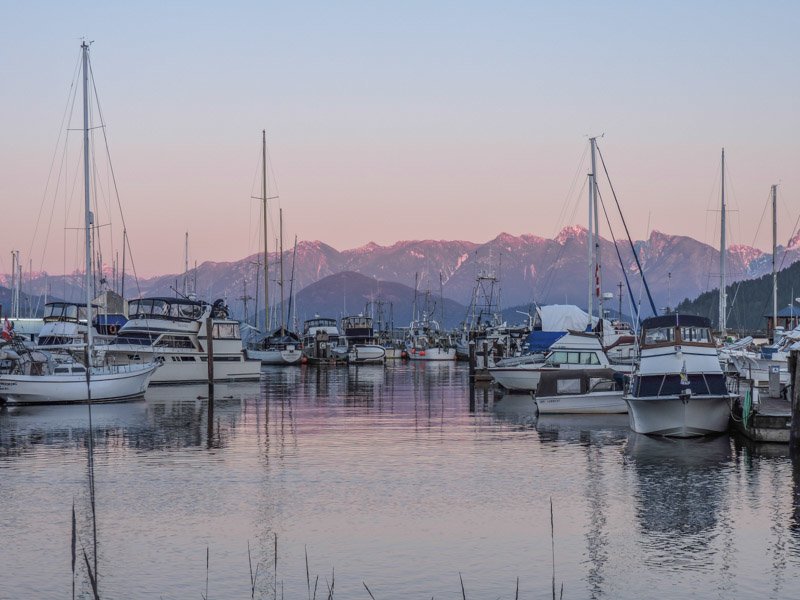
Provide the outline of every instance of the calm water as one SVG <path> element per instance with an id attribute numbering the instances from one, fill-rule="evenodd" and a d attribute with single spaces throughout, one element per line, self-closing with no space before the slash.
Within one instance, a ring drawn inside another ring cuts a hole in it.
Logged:
<path id="1" fill-rule="evenodd" d="M 152 388 L 143 402 L 94 407 L 100 586 L 101 598 L 201 598 L 206 586 L 206 547 L 209 551 L 208 598 L 250 598 L 249 541 L 258 598 L 275 597 L 274 538 L 278 539 L 277 598 L 308 598 L 304 549 L 308 552 L 311 586 L 319 575 L 317 598 L 325 598 L 335 569 L 335 597 L 368 599 L 363 580 L 378 600 L 408 598 L 461 599 L 460 572 L 469 599 L 513 598 L 518 576 L 521 598 L 551 598 L 550 498 L 554 511 L 556 584 L 566 598 L 691 598 L 798 598 L 800 586 L 800 475 L 783 447 L 751 449 L 726 436 L 705 440 L 664 441 L 630 433 L 626 417 L 534 419 L 529 398 L 497 396 L 479 387 L 471 399 L 466 369 L 455 365 L 400 364 L 383 367 L 265 369 L 261 384 L 218 385 L 210 437 L 204 386 Z M 76 506 L 79 542 L 91 557 L 87 464 L 87 409 L 83 407 L 38 407 L 0 413 L 0 598 L 67 598 L 71 592 L 70 543 L 72 502 Z M 84 567 L 77 576 L 78 596 L 90 597 Z"/>

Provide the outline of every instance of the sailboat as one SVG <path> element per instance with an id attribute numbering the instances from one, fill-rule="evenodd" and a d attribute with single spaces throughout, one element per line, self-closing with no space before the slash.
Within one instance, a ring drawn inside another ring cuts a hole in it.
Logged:
<path id="1" fill-rule="evenodd" d="M 260 360 L 261 364 L 276 365 L 300 364 L 302 356 L 302 347 L 299 337 L 286 328 L 283 298 L 283 222 L 281 210 L 280 215 L 280 282 L 281 298 L 280 302 L 281 322 L 280 327 L 274 331 L 264 336 L 261 340 L 249 344 L 245 351 L 248 359 L 253 360 Z M 264 264 L 265 330 L 269 332 L 270 323 L 269 290 L 269 273 L 267 239 L 268 234 L 267 223 L 266 135 L 262 129 L 262 197 L 264 249 Z"/>
<path id="2" fill-rule="evenodd" d="M 14 340 L 0 351 L 0 357 L 11 363 L 10 373 L 0 375 L 0 399 L 12 404 L 74 403 L 119 401 L 142 396 L 159 364 L 153 363 L 130 365 L 94 365 L 94 328 L 90 326 L 86 328 L 87 340 L 83 365 L 70 355 L 57 355 L 30 349 L 20 342 Z M 90 154 L 89 145 L 88 54 L 89 46 L 85 41 L 81 43 L 83 92 L 83 140 L 85 220 L 85 263 L 86 313 L 91 314 L 93 291 L 92 262 L 92 237 L 93 217 L 90 207 Z"/>

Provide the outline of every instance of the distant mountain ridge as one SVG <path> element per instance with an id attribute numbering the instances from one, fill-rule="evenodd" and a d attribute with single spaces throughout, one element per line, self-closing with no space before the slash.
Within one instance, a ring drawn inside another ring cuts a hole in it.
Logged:
<path id="1" fill-rule="evenodd" d="M 526 234 L 518 236 L 502 233 L 485 243 L 456 240 L 407 240 L 384 246 L 372 242 L 356 248 L 340 251 L 321 241 L 304 241 L 297 244 L 294 293 L 330 275 L 352 272 L 383 282 L 395 282 L 439 296 L 441 286 L 444 296 L 464 306 L 469 305 L 477 274 L 481 272 L 494 272 L 501 281 L 503 306 L 556 303 L 586 304 L 589 291 L 587 232 L 583 226 L 564 227 L 553 239 Z M 687 236 L 671 235 L 654 230 L 648 239 L 635 242 L 658 309 L 715 288 L 718 275 L 719 254 L 717 249 Z M 197 295 L 206 299 L 225 298 L 236 313 L 240 314 L 245 294 L 263 306 L 263 280 L 256 263 L 264 255 L 253 255 L 233 262 L 204 262 L 190 273 L 190 279 L 197 282 Z M 615 248 L 611 241 L 601 238 L 603 291 L 616 294 L 623 276 L 617 256 L 617 250 L 631 281 L 635 303 L 647 303 L 628 242 L 618 240 Z M 756 248 L 738 245 L 728 249 L 729 282 L 759 277 L 771 269 L 771 256 Z M 129 276 L 126 283 L 126 296 L 149 295 L 175 295 L 174 287 L 182 288 L 183 274 L 169 274 L 139 280 L 137 286 Z M 78 273 L 64 277 L 49 276 L 51 296 L 80 300 L 82 281 Z M 782 265 L 786 267 L 800 259 L 800 237 L 798 233 L 780 253 Z M 280 289 L 276 280 L 278 255 L 270 252 L 270 302 L 277 301 Z M 44 292 L 45 273 L 24 280 L 24 291 L 35 294 Z M 285 296 L 289 294 L 292 250 L 284 251 Z M 623 288 L 626 313 L 629 305 L 628 292 Z M 8 284 L 8 277 L 0 278 L 0 284 Z"/>

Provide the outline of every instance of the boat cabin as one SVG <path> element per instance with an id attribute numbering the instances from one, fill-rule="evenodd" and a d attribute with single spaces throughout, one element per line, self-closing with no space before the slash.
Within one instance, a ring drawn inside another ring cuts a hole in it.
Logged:
<path id="1" fill-rule="evenodd" d="M 86 324 L 88 322 L 87 317 L 86 304 L 81 304 L 70 302 L 57 301 L 55 302 L 48 302 L 45 306 L 43 319 L 45 323 L 56 322 L 65 322 Z M 92 304 L 92 316 L 96 316 L 98 307 Z"/>
<path id="2" fill-rule="evenodd" d="M 374 343 L 374 334 L 373 319 L 360 314 L 357 316 L 342 317 L 341 324 L 342 333 L 349 343 L 354 344 Z"/>
<path id="3" fill-rule="evenodd" d="M 622 391 L 625 379 L 622 374 L 610 369 L 599 369 L 561 369 L 549 371 L 543 371 L 536 392 L 536 397 L 546 397 L 564 395 L 584 395 L 594 392 Z"/>
<path id="4" fill-rule="evenodd" d="M 642 349 L 670 346 L 680 346 L 684 345 L 714 347 L 715 345 L 711 330 L 710 320 L 706 318 L 692 315 L 680 315 L 676 314 L 649 318 L 642 322 L 642 332 L 640 340 L 640 345 Z"/>

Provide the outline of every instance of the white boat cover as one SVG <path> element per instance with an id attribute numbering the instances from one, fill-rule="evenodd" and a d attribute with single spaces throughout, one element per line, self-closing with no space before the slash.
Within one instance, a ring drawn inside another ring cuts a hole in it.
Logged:
<path id="1" fill-rule="evenodd" d="M 539 307 L 538 306 L 537 311 L 542 324 L 542 331 L 566 331 L 570 330 L 585 331 L 589 322 L 588 314 L 576 305 L 548 305 Z M 611 324 L 608 320 L 604 320 L 603 326 L 605 331 L 613 331 Z M 592 328 L 595 328 L 598 322 L 598 317 L 592 316 Z"/>

